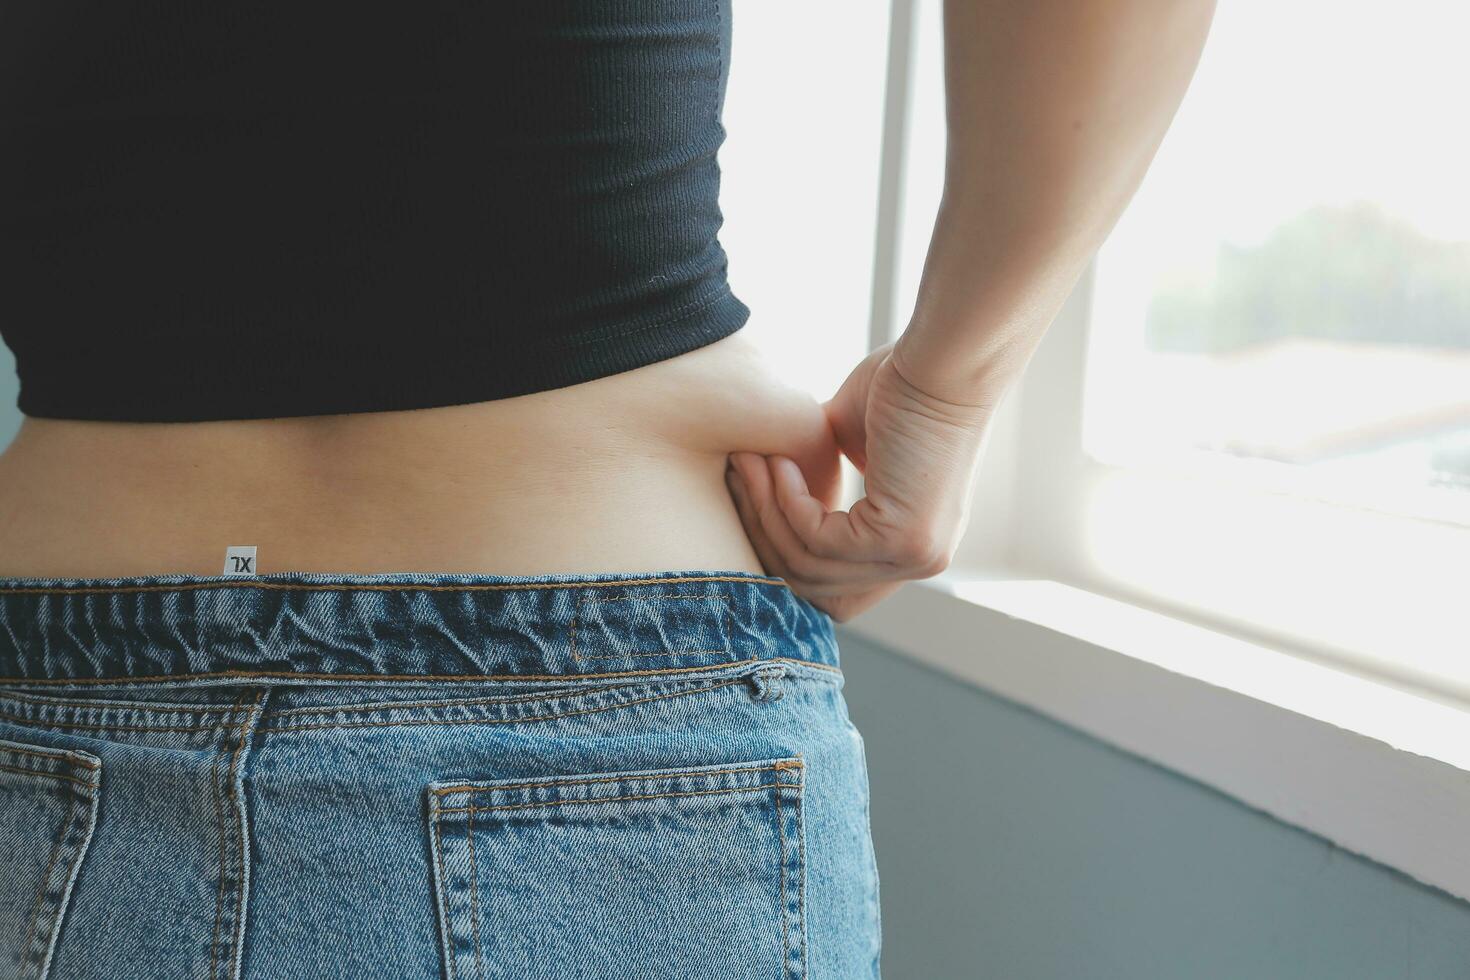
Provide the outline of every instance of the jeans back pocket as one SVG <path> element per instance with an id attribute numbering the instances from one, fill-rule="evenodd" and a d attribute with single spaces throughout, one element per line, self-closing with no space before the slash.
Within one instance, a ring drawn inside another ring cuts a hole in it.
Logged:
<path id="1" fill-rule="evenodd" d="M 0 870 L 0 954 L 7 969 L 0 973 L 25 980 L 41 980 L 47 975 L 70 893 L 95 826 L 101 767 L 100 758 L 85 752 L 48 748 L 0 740 Z"/>
<path id="2" fill-rule="evenodd" d="M 745 976 L 797 979 L 805 976 L 805 846 L 802 813 L 803 763 L 795 757 L 732 764 L 541 778 L 442 782 L 428 787 L 429 833 L 447 980 L 490 980 L 503 977 L 652 978 L 711 980 Z"/>

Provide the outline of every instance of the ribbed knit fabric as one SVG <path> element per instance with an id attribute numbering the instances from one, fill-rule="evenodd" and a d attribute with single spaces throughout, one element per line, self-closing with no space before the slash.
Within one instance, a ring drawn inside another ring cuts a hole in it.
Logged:
<path id="1" fill-rule="evenodd" d="M 730 45 L 730 0 L 426 0 L 412 4 L 327 4 L 317 0 L 107 0 L 9 0 L 0 7 L 0 334 L 18 358 L 21 411 L 32 416 L 139 421 L 239 419 L 410 409 L 497 399 L 594 380 L 693 350 L 739 330 L 751 312 L 727 285 L 717 160 Z"/>

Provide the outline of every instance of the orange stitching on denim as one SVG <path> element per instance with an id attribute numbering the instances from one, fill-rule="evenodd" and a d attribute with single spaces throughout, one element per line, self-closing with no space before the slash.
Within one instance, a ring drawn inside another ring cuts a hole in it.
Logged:
<path id="1" fill-rule="evenodd" d="M 248 811 L 240 817 L 240 834 L 236 849 L 238 858 L 240 885 L 237 896 L 238 906 L 234 913 L 235 921 L 230 939 L 230 953 L 232 960 L 238 955 L 246 912 L 244 896 L 248 880 L 247 851 L 248 847 L 249 819 Z M 243 750 L 248 740 L 249 729 L 258 723 L 262 705 L 268 693 L 265 689 L 256 692 L 254 704 L 247 710 L 246 718 L 240 723 L 239 736 L 231 761 L 229 793 L 233 801 L 235 794 L 234 781 Z M 241 798 L 242 805 L 246 802 Z"/>
<path id="2" fill-rule="evenodd" d="M 220 872 L 218 882 L 214 932 L 211 944 L 211 962 L 209 976 L 210 980 L 215 979 L 224 901 L 225 861 L 224 833 L 225 817 L 224 812 L 225 804 L 235 802 L 234 778 L 239 756 L 245 741 L 245 733 L 261 704 L 264 694 L 257 691 L 252 705 L 238 725 L 238 740 L 230 758 L 230 763 L 225 776 L 225 791 L 222 799 L 220 795 L 216 796 L 217 809 L 220 815 L 219 825 L 220 837 Z M 247 692 L 242 692 L 236 701 L 235 710 L 242 710 Z M 243 865 L 243 847 L 240 861 Z"/>
<path id="3" fill-rule="evenodd" d="M 466 838 L 469 850 L 470 864 L 470 878 L 472 905 L 472 931 L 475 948 L 477 968 L 477 976 L 483 980 L 484 968 L 479 925 L 480 919 L 478 895 L 478 878 L 477 863 L 474 844 L 474 814 L 472 810 L 468 816 Z"/>
<path id="4" fill-rule="evenodd" d="M 798 853 L 801 873 L 799 880 L 799 892 L 801 936 L 801 950 L 803 970 L 803 978 L 808 977 L 807 948 L 806 909 L 805 897 L 806 869 L 804 818 L 804 808 L 799 789 L 795 814 L 796 812 L 798 839 Z"/>
<path id="5" fill-rule="evenodd" d="M 214 724 L 196 727 L 143 726 L 121 725 L 96 725 L 32 719 L 0 712 L 0 719 L 35 727 L 68 729 L 109 732 L 116 731 L 164 732 L 199 732 L 220 730 L 224 725 L 223 721 Z"/>
<path id="6" fill-rule="evenodd" d="M 782 928 L 781 959 L 781 972 L 783 977 L 787 976 L 788 966 L 789 944 L 786 901 L 786 842 L 784 828 L 784 818 L 781 807 L 779 790 L 773 794 L 773 801 L 775 806 L 780 844 L 779 864 L 780 868 L 780 916 Z"/>
<path id="7" fill-rule="evenodd" d="M 215 962 L 217 955 L 216 946 L 218 934 L 218 924 L 224 873 L 224 818 L 222 796 L 220 786 L 222 779 L 220 768 L 221 753 L 217 750 L 211 759 L 211 797 L 216 818 L 217 856 L 219 867 L 219 874 L 216 898 L 216 910 L 213 933 L 210 946 L 211 961 L 206 980 L 216 980 Z M 236 711 L 243 702 L 245 695 L 243 691 L 237 695 L 232 712 Z"/>
<path id="8" fill-rule="evenodd" d="M 579 659 L 576 648 L 576 630 L 580 614 L 582 598 L 580 596 L 574 608 L 574 613 L 570 625 L 570 647 L 572 655 L 574 659 Z"/>
<path id="9" fill-rule="evenodd" d="M 712 790 L 690 791 L 584 799 L 568 799 L 552 801 L 475 807 L 442 808 L 439 813 L 479 813 L 505 810 L 535 808 L 550 806 L 597 804 L 635 800 L 728 794 L 782 788 L 799 788 L 798 785 L 777 782 L 746 787 L 726 788 Z"/>
<path id="10" fill-rule="evenodd" d="M 623 691 L 638 685 L 624 684 L 591 688 L 569 686 L 517 695 L 490 695 L 472 698 L 448 699 L 444 698 L 417 702 L 398 702 L 394 701 L 294 708 L 269 711 L 262 715 L 262 722 L 291 716 L 306 715 L 326 717 L 342 713 L 357 714 L 413 708 L 454 708 L 487 705 L 520 704 L 538 701 L 566 700 L 586 697 L 598 693 Z"/>
<path id="11" fill-rule="evenodd" d="M 45 753 L 22 748 L 15 748 L 7 746 L 0 746 L 0 754 L 11 754 L 31 756 L 51 761 L 62 761 L 94 771 L 100 767 L 100 763 L 89 760 L 74 758 L 72 756 L 60 753 L 56 754 Z"/>
<path id="12" fill-rule="evenodd" d="M 468 674 L 442 675 L 415 675 L 411 674 L 381 675 L 317 673 L 289 671 L 227 671 L 125 678 L 64 678 L 40 680 L 27 680 L 23 678 L 0 678 L 0 683 L 120 685 L 157 682 L 166 683 L 187 680 L 214 679 L 247 680 L 260 679 L 305 680 L 341 680 L 365 684 L 419 682 L 557 681 L 629 676 L 647 676 L 698 671 L 758 662 L 759 657 L 745 660 L 691 667 L 559 675 L 510 674 L 496 675 Z M 791 658 L 770 658 L 774 660 Z"/>
<path id="13" fill-rule="evenodd" d="M 165 707 L 145 702 L 130 703 L 111 702 L 104 704 L 94 701 L 72 701 L 46 696 L 30 696 L 10 691 L 0 691 L 0 700 L 11 700 L 43 707 L 67 707 L 121 711 L 133 710 L 151 714 L 187 714 L 194 715 L 215 714 L 226 715 L 231 709 L 226 707 L 212 708 L 196 708 L 185 706 Z"/>
<path id="14" fill-rule="evenodd" d="M 262 719 L 267 720 L 300 715 L 328 716 L 338 713 L 357 713 L 427 707 L 449 708 L 501 704 L 511 704 L 585 696 L 600 690 L 620 690 L 631 685 L 620 685 L 615 687 L 588 689 L 566 687 L 555 690 L 517 695 L 498 695 L 459 699 L 440 699 L 416 702 L 378 702 L 370 704 L 346 704 L 335 707 L 321 706 L 280 709 L 264 713 Z"/>
<path id="15" fill-rule="evenodd" d="M 0 594 L 33 595 L 62 594 L 97 594 L 195 591 L 209 589 L 250 588 L 285 591 L 512 591 L 672 584 L 682 582 L 725 582 L 770 584 L 790 588 L 789 584 L 782 578 L 746 576 L 691 576 L 676 578 L 649 578 L 601 581 L 577 580 L 538 583 L 456 584 L 439 585 L 408 583 L 298 583 L 253 581 L 201 582 L 151 586 L 12 587 L 0 586 Z"/>
<path id="16" fill-rule="evenodd" d="M 0 764 L 0 771 L 6 771 L 24 775 L 36 776 L 66 781 L 90 790 L 95 788 L 93 784 L 85 782 L 74 777 L 61 774 L 15 767 Z"/>
<path id="17" fill-rule="evenodd" d="M 65 874 L 68 879 L 74 878 L 83 853 L 95 829 L 95 798 L 73 794 L 72 807 L 66 824 L 59 840 L 64 840 L 72 832 L 74 824 L 85 829 L 86 839 L 81 848 L 73 848 L 68 860 Z M 67 899 L 63 898 L 56 905 L 41 935 L 47 936 L 46 945 L 50 946 L 55 940 L 63 912 L 62 902 Z"/>
<path id="18" fill-rule="evenodd" d="M 750 766 L 713 770 L 672 770 L 667 772 L 644 775 L 611 775 L 602 777 L 570 779 L 508 785 L 479 786 L 464 784 L 434 790 L 435 795 L 441 796 L 461 792 L 481 792 L 575 785 L 630 781 L 649 781 L 668 778 L 696 778 L 715 775 L 742 773 L 756 773 L 775 770 L 786 771 L 802 768 L 799 763 L 793 764 L 784 761 L 764 766 Z"/>
<path id="19" fill-rule="evenodd" d="M 225 822 L 223 794 L 221 786 L 224 777 L 221 772 L 220 762 L 222 757 L 221 753 L 216 753 L 212 763 L 212 796 L 216 817 L 217 841 L 217 853 L 219 865 L 217 884 L 215 917 L 210 947 L 211 960 L 206 980 L 216 980 L 217 949 L 225 873 Z M 241 691 L 236 698 L 229 717 L 233 716 L 243 705 L 247 692 Z"/>
<path id="20" fill-rule="evenodd" d="M 290 671 L 228 671 L 115 678 L 55 678 L 41 679 L 18 677 L 0 678 L 0 684 L 27 685 L 123 685 L 143 683 L 165 683 L 189 680 L 226 679 L 339 680 L 367 684 L 417 682 L 429 682 L 566 681 L 631 676 L 655 676 L 711 670 L 761 662 L 762 658 L 752 657 L 741 660 L 687 667 L 575 674 L 527 675 L 510 674 L 496 675 L 461 674 L 447 675 L 382 675 L 315 673 Z M 800 664 L 836 673 L 842 673 L 839 667 L 798 658 L 773 657 L 765 658 L 767 662 Z"/>
<path id="21" fill-rule="evenodd" d="M 36 932 L 36 926 L 39 920 L 46 890 L 64 844 L 79 811 L 80 798 L 74 794 L 71 800 L 71 805 L 51 853 L 47 867 L 39 882 L 25 940 L 20 948 L 20 957 L 23 962 L 28 958 L 30 943 Z M 42 935 L 52 927 L 48 926 L 43 930 Z"/>
<path id="22" fill-rule="evenodd" d="M 646 698 L 620 702 L 610 705 L 557 714 L 497 719 L 450 719 L 423 721 L 346 722 L 342 723 L 289 726 L 261 729 L 263 735 L 285 732 L 326 729 L 378 727 L 479 724 L 487 725 L 550 720 L 596 713 L 634 705 L 710 691 L 744 682 L 744 678 L 732 678 L 689 690 L 672 692 Z"/>
<path id="23" fill-rule="evenodd" d="M 728 621 L 732 617 L 727 596 L 721 593 L 691 594 L 624 595 L 604 599 L 583 595 L 578 598 L 570 627 L 570 650 L 574 660 L 613 660 L 636 657 L 645 658 L 671 658 L 719 654 L 730 655 L 728 647 L 717 650 L 699 650 L 676 652 L 659 651 L 604 655 L 582 655 L 577 652 L 576 641 L 576 630 L 583 604 L 598 604 L 623 601 L 702 600 L 717 600 L 724 603 L 723 610 Z"/>
<path id="24" fill-rule="evenodd" d="M 447 871 L 444 861 L 444 852 L 442 828 L 438 810 L 431 810 L 431 821 L 437 846 L 435 857 L 439 872 L 438 899 L 449 980 L 457 980 L 456 960 L 447 893 L 448 889 Z"/>

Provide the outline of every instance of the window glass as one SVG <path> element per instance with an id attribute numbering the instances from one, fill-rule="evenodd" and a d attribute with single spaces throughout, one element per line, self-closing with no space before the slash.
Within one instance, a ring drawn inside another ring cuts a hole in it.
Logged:
<path id="1" fill-rule="evenodd" d="M 1470 490 L 1470 131 L 1464 123 L 1470 68 L 1463 44 L 1470 35 L 1470 5 L 1460 0 L 1405 0 L 1396 4 L 1295 0 L 1290 4 L 1220 3 L 1198 72 L 1140 190 L 1098 256 L 1084 419 L 1084 449 L 1105 462 L 1125 463 L 1202 453 L 1313 470 L 1330 483 Z"/>

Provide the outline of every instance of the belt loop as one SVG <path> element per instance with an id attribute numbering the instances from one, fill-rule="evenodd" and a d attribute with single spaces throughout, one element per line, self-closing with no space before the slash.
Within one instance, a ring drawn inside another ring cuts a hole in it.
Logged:
<path id="1" fill-rule="evenodd" d="M 753 689 L 753 700 L 760 702 L 779 701 L 784 695 L 783 679 L 787 676 L 787 668 L 783 665 L 778 664 L 759 668 L 748 675 Z"/>

